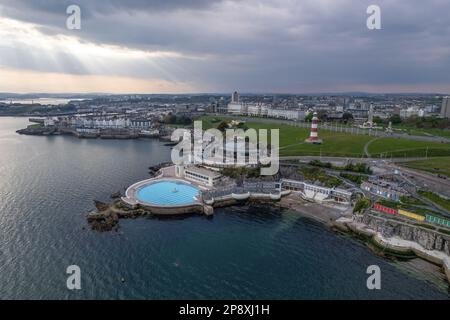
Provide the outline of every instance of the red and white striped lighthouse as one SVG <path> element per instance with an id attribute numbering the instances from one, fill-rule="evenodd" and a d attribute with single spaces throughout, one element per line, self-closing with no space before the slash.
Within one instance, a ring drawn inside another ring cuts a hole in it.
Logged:
<path id="1" fill-rule="evenodd" d="M 322 140 L 318 139 L 318 124 L 319 120 L 316 112 L 314 112 L 312 120 L 311 128 L 311 132 L 309 138 L 308 138 L 304 141 L 308 143 L 313 143 L 318 144 L 322 143 Z"/>

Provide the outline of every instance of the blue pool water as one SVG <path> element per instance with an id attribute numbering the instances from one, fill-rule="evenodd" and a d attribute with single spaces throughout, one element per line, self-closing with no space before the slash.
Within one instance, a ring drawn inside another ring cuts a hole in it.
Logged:
<path id="1" fill-rule="evenodd" d="M 190 204 L 195 202 L 195 197 L 199 195 L 199 191 L 198 188 L 188 184 L 176 181 L 160 181 L 146 186 L 140 189 L 137 194 L 137 198 L 141 201 L 157 205 L 169 206 L 172 205 L 183 205 Z"/>

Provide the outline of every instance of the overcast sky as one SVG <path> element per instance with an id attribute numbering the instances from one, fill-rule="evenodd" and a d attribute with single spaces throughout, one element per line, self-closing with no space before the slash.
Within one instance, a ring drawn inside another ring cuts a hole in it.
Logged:
<path id="1" fill-rule="evenodd" d="M 68 0 L 0 0 L 0 92 L 82 92 L 135 93 L 228 92 L 235 91 L 261 93 L 299 93 L 356 91 L 379 92 L 431 92 L 450 93 L 450 1 L 446 0 L 222 0 Z M 373 3 L 381 7 L 382 30 L 370 30 L 366 27 L 367 7 Z M 81 30 L 67 30 L 66 25 L 66 9 L 72 3 L 81 7 Z"/>

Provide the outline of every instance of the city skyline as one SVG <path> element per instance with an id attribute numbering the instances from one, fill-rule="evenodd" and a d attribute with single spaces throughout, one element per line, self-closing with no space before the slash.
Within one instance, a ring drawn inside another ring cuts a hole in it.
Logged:
<path id="1" fill-rule="evenodd" d="M 101 4 L 80 0 L 75 3 L 81 7 L 81 30 L 67 30 L 66 25 L 66 9 L 73 1 L 46 1 L 45 4 L 21 0 L 10 3 L 0 0 L 0 35 L 2 39 L 0 65 L 0 92 L 31 93 L 118 93 L 126 94 L 161 93 L 228 93 L 237 89 L 241 92 L 284 94 L 351 92 L 386 93 L 449 93 L 450 75 L 447 71 L 450 65 L 450 31 L 442 13 L 450 10 L 450 4 L 439 0 L 428 3 L 400 1 L 378 1 L 381 11 L 382 30 L 370 30 L 366 27 L 367 9 L 372 1 L 361 1 L 356 5 L 350 1 L 281 1 L 273 0 L 255 1 L 172 1 L 168 4 L 162 1 L 105 1 Z"/>

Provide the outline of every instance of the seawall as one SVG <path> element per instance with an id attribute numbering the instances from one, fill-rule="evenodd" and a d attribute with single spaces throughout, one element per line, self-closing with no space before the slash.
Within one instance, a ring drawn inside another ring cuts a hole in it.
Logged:
<path id="1" fill-rule="evenodd" d="M 380 223 L 387 223 L 382 218 L 374 217 L 364 215 L 353 218 L 339 218 L 333 223 L 333 227 L 344 232 L 353 233 L 365 239 L 366 242 L 373 244 L 389 254 L 397 254 L 404 257 L 410 257 L 415 256 L 442 267 L 448 281 L 450 284 L 450 257 L 448 252 L 450 240 L 450 237 L 425 229 L 415 226 L 406 225 L 395 221 L 389 221 L 389 226 L 384 226 Z"/>

